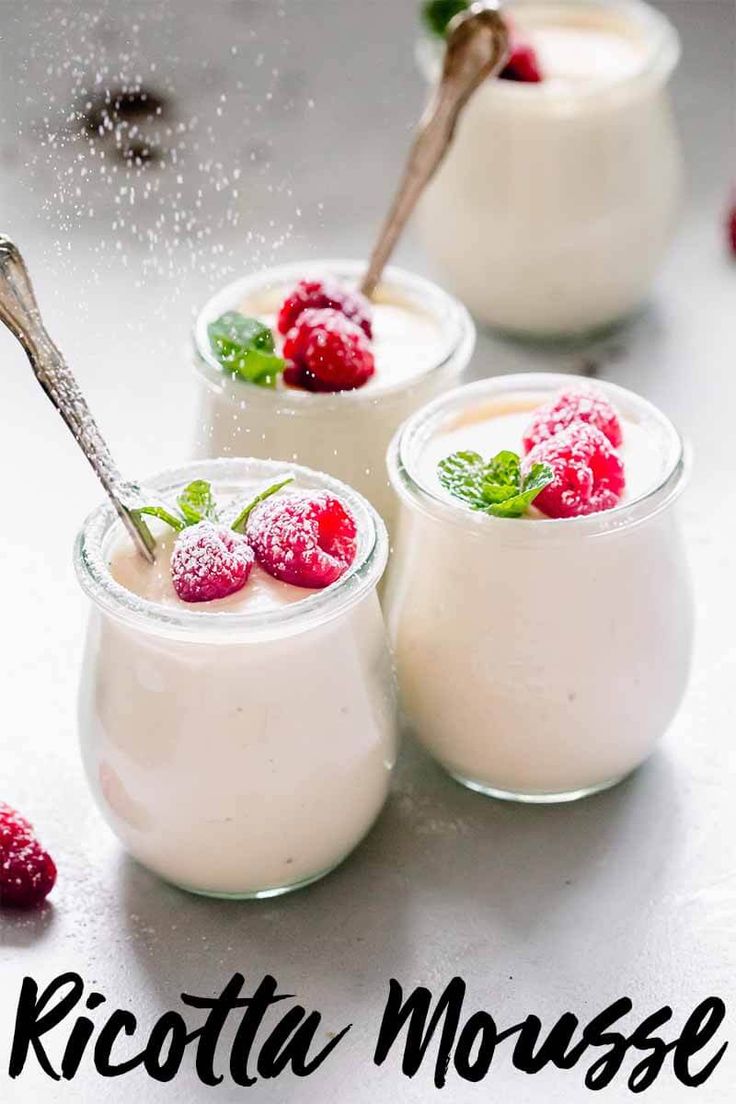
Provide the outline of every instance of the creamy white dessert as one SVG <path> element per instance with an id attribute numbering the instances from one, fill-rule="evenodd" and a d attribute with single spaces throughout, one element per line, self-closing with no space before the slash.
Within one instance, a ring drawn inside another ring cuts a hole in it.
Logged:
<path id="1" fill-rule="evenodd" d="M 384 529 L 367 504 L 346 486 L 303 469 L 294 468 L 297 488 L 326 489 L 339 497 L 355 518 L 358 529 L 356 559 L 340 580 L 318 591 L 279 582 L 256 564 L 243 588 L 223 599 L 193 604 L 180 601 L 173 589 L 169 567 L 173 537 L 161 534 L 156 564 L 150 566 L 132 553 L 110 511 L 100 507 L 86 523 L 78 544 L 78 577 L 93 602 L 80 697 L 80 725 L 84 761 L 90 784 L 105 817 L 131 855 L 165 879 L 195 892 L 238 897 L 269 896 L 303 885 L 328 872 L 354 848 L 372 825 L 385 800 L 397 745 L 392 675 L 376 588 L 388 554 Z M 262 461 L 232 460 L 190 465 L 153 482 L 167 501 L 191 478 L 210 479 L 220 498 L 246 499 L 284 473 L 282 467 Z"/>
<path id="2" fill-rule="evenodd" d="M 637 0 L 609 3 L 539 2 L 520 0 L 506 8 L 516 35 L 535 49 L 543 79 L 538 84 L 494 79 L 481 86 L 466 107 L 454 143 L 421 204 L 421 223 L 426 245 L 448 284 L 479 320 L 499 329 L 536 337 L 560 337 L 605 327 L 635 310 L 645 300 L 673 230 L 681 189 L 681 158 L 665 83 L 680 56 L 676 33 L 662 14 Z M 429 78 L 436 79 L 439 64 L 434 43 L 424 43 L 419 57 Z"/>
<path id="3" fill-rule="evenodd" d="M 216 295 L 203 310 L 195 327 L 195 347 L 200 389 L 199 424 L 195 448 L 198 456 L 252 456 L 293 461 L 333 474 L 365 495 L 391 528 L 396 506 L 385 471 L 385 452 L 396 428 L 413 410 L 455 384 L 471 356 L 475 340 L 475 330 L 465 308 L 432 283 L 390 267 L 375 295 L 373 348 L 376 372 L 357 390 L 318 394 L 278 383 L 275 389 L 262 388 L 222 370 L 210 347 L 207 326 L 229 309 L 252 313 L 274 329 L 279 305 L 300 279 L 332 277 L 355 288 L 365 263 L 320 261 L 283 266 L 237 282 Z"/>
<path id="4" fill-rule="evenodd" d="M 451 502 L 451 496 L 441 485 L 438 474 L 438 462 L 455 451 L 472 450 L 488 458 L 503 450 L 511 450 L 523 456 L 522 438 L 534 411 L 549 399 L 548 392 L 532 390 L 480 404 L 448 420 L 427 442 L 418 460 L 421 485 L 431 489 Z M 654 488 L 666 477 L 669 460 L 667 449 L 663 449 L 662 434 L 656 428 L 622 416 L 623 445 L 617 450 L 624 464 L 626 475 L 626 485 L 620 501 L 622 505 L 637 500 Z M 533 505 L 520 521 L 539 519 L 542 515 Z"/>
<path id="5" fill-rule="evenodd" d="M 459 782 L 495 796 L 532 801 L 568 800 L 610 786 L 635 768 L 651 753 L 676 712 L 686 684 L 692 643 L 692 603 L 688 570 L 672 505 L 684 481 L 681 440 L 667 419 L 646 401 L 613 385 L 595 384 L 620 413 L 627 488 L 616 508 L 580 517 L 551 519 L 532 508 L 526 518 L 499 518 L 475 511 L 447 493 L 437 480 L 437 461 L 458 448 L 476 448 L 485 458 L 502 448 L 519 449 L 531 406 L 574 381 L 570 376 L 501 377 L 456 390 L 410 418 L 392 445 L 389 460 L 391 479 L 402 500 L 402 517 L 387 599 L 389 627 L 394 644 L 403 704 L 416 736 Z"/>

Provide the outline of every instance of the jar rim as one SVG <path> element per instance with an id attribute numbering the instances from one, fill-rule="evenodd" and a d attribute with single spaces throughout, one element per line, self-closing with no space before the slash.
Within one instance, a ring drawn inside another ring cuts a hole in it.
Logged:
<path id="1" fill-rule="evenodd" d="M 344 502 L 357 520 L 358 546 L 354 562 L 341 578 L 322 590 L 313 591 L 302 600 L 278 608 L 252 613 L 228 613 L 163 605 L 137 595 L 120 584 L 111 575 L 106 554 L 114 534 L 124 532 L 112 505 L 102 502 L 85 519 L 74 545 L 74 566 L 81 588 L 98 608 L 129 625 L 162 635 L 189 638 L 198 641 L 224 640 L 231 642 L 249 641 L 298 634 L 340 616 L 376 586 L 385 568 L 388 554 L 388 538 L 384 523 L 375 510 L 362 495 L 335 478 L 297 464 L 249 458 L 221 458 L 190 462 L 177 468 L 167 469 L 145 481 L 145 485 L 166 496 L 192 479 L 203 478 L 215 482 L 232 482 L 255 475 L 268 484 L 288 473 L 295 475 L 301 489 L 329 490 Z"/>
<path id="2" fill-rule="evenodd" d="M 691 467 L 691 452 L 670 420 L 656 406 L 634 392 L 598 378 L 589 385 L 601 392 L 620 410 L 636 410 L 657 424 L 664 435 L 668 448 L 664 473 L 657 483 L 636 497 L 609 510 L 568 518 L 535 518 L 524 523 L 517 518 L 502 518 L 471 510 L 459 501 L 454 501 L 422 483 L 412 472 L 415 458 L 411 453 L 428 440 L 431 431 L 450 415 L 476 400 L 522 391 L 556 392 L 573 384 L 583 385 L 590 382 L 575 374 L 538 372 L 495 376 L 453 389 L 419 410 L 400 427 L 389 448 L 387 460 L 391 483 L 403 501 L 433 517 L 478 533 L 485 531 L 528 542 L 555 537 L 597 536 L 621 531 L 642 523 L 672 504 L 684 488 Z"/>
<path id="3" fill-rule="evenodd" d="M 267 388 L 258 386 L 223 369 L 210 347 L 207 330 L 209 322 L 234 306 L 250 293 L 312 276 L 333 276 L 356 284 L 365 271 L 365 262 L 360 260 L 319 259 L 293 262 L 260 270 L 230 282 L 209 298 L 197 315 L 192 334 L 196 370 L 208 385 L 219 390 L 228 387 L 233 389 L 234 395 L 250 403 L 275 404 L 291 413 L 302 413 L 316 406 L 321 410 L 333 407 L 337 409 L 382 401 L 403 393 L 420 379 L 439 373 L 452 362 L 463 346 L 474 343 L 475 327 L 467 308 L 454 297 L 432 281 L 395 266 L 388 266 L 384 271 L 381 286 L 389 285 L 414 296 L 440 324 L 444 337 L 441 355 L 421 376 L 400 379 L 379 389 L 366 388 L 337 392 L 310 392 L 295 388 Z"/>
<path id="4" fill-rule="evenodd" d="M 492 87 L 495 95 L 508 97 L 517 103 L 532 107 L 565 105 L 572 99 L 593 100 L 603 98 L 645 78 L 665 81 L 679 62 L 681 54 L 681 43 L 678 31 L 666 15 L 643 0 L 541 0 L 514 0 L 506 6 L 511 15 L 515 8 L 544 8 L 547 17 L 556 10 L 565 11 L 584 10 L 588 13 L 597 8 L 608 17 L 618 17 L 641 29 L 648 49 L 644 51 L 641 64 L 635 71 L 613 78 L 604 84 L 575 88 L 574 92 L 547 82 L 529 83 L 507 80 L 487 81 L 484 87 Z M 441 63 L 441 43 L 426 31 L 418 41 L 415 52 L 417 65 L 426 79 L 434 83 L 439 75 Z"/>

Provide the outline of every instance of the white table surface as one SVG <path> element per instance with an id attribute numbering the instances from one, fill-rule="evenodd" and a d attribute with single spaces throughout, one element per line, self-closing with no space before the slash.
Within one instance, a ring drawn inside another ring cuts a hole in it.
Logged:
<path id="1" fill-rule="evenodd" d="M 140 1073 L 102 1082 L 87 1063 L 73 1083 L 54 1085 L 31 1068 L 15 1083 L 6 1074 L 16 996 L 24 973 L 44 984 L 63 971 L 76 970 L 115 1006 L 132 1008 L 145 1024 L 177 1004 L 179 992 L 216 993 L 236 969 L 254 986 L 267 971 L 325 1017 L 325 1029 L 355 1025 L 323 1070 L 303 1082 L 286 1075 L 249 1091 L 261 1101 L 425 1102 L 435 1098 L 429 1068 L 407 1081 L 393 1059 L 377 1070 L 371 1057 L 390 976 L 439 991 L 457 973 L 469 983 L 469 1008 L 489 1008 L 504 1026 L 534 1010 L 548 1027 L 567 1008 L 585 1019 L 624 993 L 633 998 L 639 1018 L 665 1003 L 673 1006 L 677 1025 L 703 997 L 717 993 L 734 1012 L 736 883 L 734 567 L 736 563 L 736 269 L 724 252 L 721 223 L 733 166 L 735 13 L 730 0 L 683 0 L 662 4 L 682 33 L 685 53 L 673 87 L 688 160 L 688 198 L 678 235 L 648 311 L 632 328 L 592 350 L 549 353 L 481 336 L 472 375 L 537 368 L 575 369 L 591 354 L 604 377 L 638 390 L 661 406 L 691 439 L 698 461 L 682 510 L 696 582 L 698 627 L 695 667 L 686 701 L 662 748 L 635 777 L 600 797 L 567 807 L 527 808 L 488 801 L 451 783 L 422 753 L 405 745 L 391 800 L 374 831 L 349 862 L 320 884 L 289 898 L 247 906 L 196 899 L 162 884 L 125 856 L 90 802 L 77 753 L 75 696 L 86 610 L 71 570 L 71 541 L 99 490 L 8 333 L 0 333 L 3 663 L 0 667 L 0 795 L 34 820 L 60 868 L 52 906 L 34 915 L 0 916 L 0 1101 L 195 1101 L 210 1099 L 187 1065 L 173 1085 L 156 1085 Z M 0 0 L 0 228 L 22 244 L 51 331 L 67 354 L 122 467 L 149 472 L 179 461 L 188 449 L 194 417 L 186 335 L 194 306 L 229 275 L 278 259 L 365 253 L 424 91 L 412 63 L 414 0 L 229 0 L 112 4 Z M 100 80 L 142 79 L 172 96 L 175 162 L 134 171 L 94 157 L 68 113 L 95 72 Z M 451 1104 L 493 1099 L 516 1104 L 572 1104 L 590 1099 L 579 1070 L 524 1077 L 500 1051 L 489 1079 L 475 1086 L 451 1076 L 439 1099 Z M 664 1074 L 646 1098 L 657 1102 L 734 1100 L 734 1044 L 711 1081 L 695 1094 Z M 411 234 L 399 253 L 402 262 L 432 272 Z M 239 1101 L 244 1090 L 223 1084 L 212 1099 Z M 613 1103 L 631 1098 L 619 1081 L 600 1098 Z"/>

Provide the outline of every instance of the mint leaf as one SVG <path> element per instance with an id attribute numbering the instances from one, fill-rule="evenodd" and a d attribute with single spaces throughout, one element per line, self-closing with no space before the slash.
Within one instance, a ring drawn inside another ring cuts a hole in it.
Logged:
<path id="1" fill-rule="evenodd" d="M 428 0 L 422 6 L 422 17 L 425 25 L 431 33 L 441 37 L 445 35 L 450 22 L 458 13 L 466 10 L 469 6 L 468 0 Z"/>
<path id="2" fill-rule="evenodd" d="M 271 329 L 257 319 L 247 317 L 239 312 L 230 310 L 208 325 L 208 334 L 211 347 L 220 364 L 234 375 L 261 386 L 275 387 L 278 376 L 285 368 L 285 361 L 275 354 L 275 341 Z"/>
<path id="3" fill-rule="evenodd" d="M 515 494 L 504 501 L 489 506 L 487 512 L 497 517 L 521 517 L 542 489 L 548 485 L 554 478 L 554 473 L 551 467 L 545 463 L 534 463 L 524 478 L 520 492 Z"/>
<path id="4" fill-rule="evenodd" d="M 213 521 L 217 520 L 217 512 L 210 482 L 203 480 L 195 480 L 188 485 L 177 498 L 178 505 L 186 525 L 193 525 L 205 519 Z"/>
<path id="5" fill-rule="evenodd" d="M 458 451 L 438 463 L 438 475 L 441 485 L 454 496 L 460 498 L 474 509 L 483 509 L 487 504 L 483 491 L 487 466 L 479 453 L 471 451 Z"/>
<path id="6" fill-rule="evenodd" d="M 137 515 L 144 515 L 156 517 L 163 521 L 170 526 L 178 533 L 185 528 L 185 522 L 171 513 L 165 508 L 161 506 L 144 506 L 131 511 Z"/>
<path id="7" fill-rule="evenodd" d="M 500 517 L 521 517 L 539 492 L 553 480 L 554 474 L 550 465 L 536 462 L 522 478 L 520 457 L 512 451 L 503 450 L 486 462 L 476 451 L 459 451 L 440 461 L 438 465 L 438 477 L 442 486 L 454 496 L 465 502 L 470 508 Z"/>
<path id="8" fill-rule="evenodd" d="M 273 495 L 279 491 L 285 486 L 294 481 L 292 476 L 272 485 L 252 499 L 241 511 L 231 525 L 232 530 L 240 533 L 244 532 L 249 517 L 253 509 L 260 503 Z"/>
<path id="9" fill-rule="evenodd" d="M 521 479 L 521 465 L 519 455 L 509 450 L 502 450 L 488 461 L 486 469 L 486 482 L 504 487 L 510 487 L 518 489 Z"/>

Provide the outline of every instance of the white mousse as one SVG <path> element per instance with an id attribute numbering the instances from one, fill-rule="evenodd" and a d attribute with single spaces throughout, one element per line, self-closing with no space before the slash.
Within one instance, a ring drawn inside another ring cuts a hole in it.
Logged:
<path id="1" fill-rule="evenodd" d="M 467 104 L 454 142 L 421 204 L 421 221 L 426 244 L 449 286 L 481 321 L 501 329 L 539 337 L 557 337 L 603 327 L 627 315 L 645 300 L 673 228 L 681 189 L 681 159 L 665 83 L 678 57 L 677 36 L 664 17 L 638 0 L 626 5 L 519 2 L 508 9 L 519 39 L 536 49 L 543 78 L 538 84 L 496 79 L 486 82 Z M 438 71 L 433 54 L 425 66 L 434 80 Z"/>
<path id="2" fill-rule="evenodd" d="M 385 538 L 378 532 L 375 552 L 370 554 L 374 521 L 364 504 L 358 511 L 360 556 L 370 556 L 364 581 L 349 579 L 317 593 L 279 583 L 255 566 L 243 590 L 221 601 L 191 605 L 179 601 L 167 577 L 171 538 L 163 539 L 155 567 L 131 556 L 117 522 L 102 544 L 115 581 L 128 589 L 119 594 L 101 566 L 101 589 L 89 590 L 94 601 L 80 696 L 80 726 L 85 769 L 102 812 L 129 852 L 161 877 L 196 892 L 241 896 L 268 895 L 298 886 L 327 872 L 349 853 L 369 829 L 385 801 L 396 745 L 393 687 L 382 618 L 375 590 L 385 555 Z M 243 469 L 240 500 L 279 478 L 274 465 L 232 461 Z M 193 465 L 189 478 L 208 478 L 214 465 Z"/>
<path id="3" fill-rule="evenodd" d="M 456 384 L 473 351 L 476 331 L 464 307 L 431 283 L 397 269 L 389 269 L 375 296 L 373 349 L 376 362 L 376 373 L 361 389 L 336 393 L 313 393 L 281 384 L 271 391 L 223 373 L 208 350 L 207 323 L 232 309 L 253 313 L 274 328 L 279 305 L 300 279 L 331 278 L 355 287 L 365 264 L 314 262 L 268 271 L 225 288 L 204 309 L 195 328 L 200 384 L 200 424 L 195 448 L 199 456 L 254 456 L 298 462 L 334 475 L 366 496 L 392 530 L 397 505 L 388 483 L 385 465 L 386 450 L 397 428 L 414 410 Z"/>
<path id="4" fill-rule="evenodd" d="M 473 510 L 444 493 L 436 479 L 435 461 L 460 446 L 489 454 L 506 445 L 518 449 L 529 414 L 508 410 L 520 402 L 526 410 L 531 391 L 550 399 L 558 387 L 570 387 L 571 377 L 500 377 L 457 390 L 410 420 L 389 457 L 392 480 L 402 496 L 403 514 L 386 602 L 404 707 L 418 738 L 454 776 L 468 785 L 493 794 L 527 800 L 564 800 L 610 785 L 640 764 L 650 753 L 674 716 L 686 683 L 692 640 L 692 604 L 688 571 L 672 503 L 682 481 L 679 440 L 670 423 L 649 404 L 624 390 L 602 386 L 604 395 L 617 406 L 623 419 L 629 498 L 620 508 L 573 519 L 498 519 Z M 488 417 L 495 402 L 498 417 Z"/>

